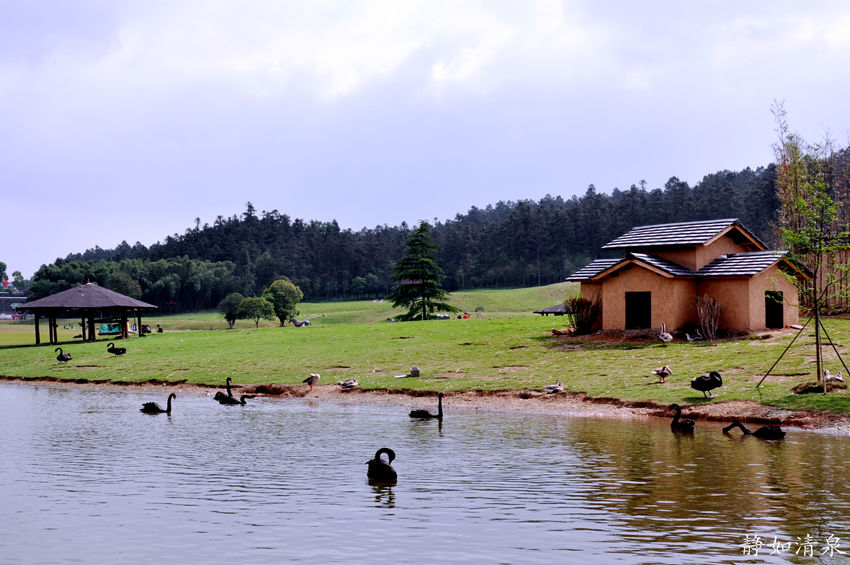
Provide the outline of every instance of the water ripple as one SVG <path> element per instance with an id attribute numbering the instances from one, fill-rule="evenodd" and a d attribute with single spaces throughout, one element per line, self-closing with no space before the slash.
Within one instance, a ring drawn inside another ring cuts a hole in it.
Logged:
<path id="1" fill-rule="evenodd" d="M 180 396 L 171 415 L 147 416 L 137 410 L 152 395 L 133 392 L 0 384 L 0 397 L 7 408 L 0 416 L 7 456 L 0 460 L 0 480 L 10 488 L 0 511 L 0 553 L 8 563 L 145 563 L 156 562 L 325 563 L 430 561 L 448 563 L 543 563 L 581 561 L 588 563 L 732 563 L 741 560 L 741 544 L 748 533 L 790 540 L 805 534 L 847 537 L 850 497 L 838 479 L 850 451 L 847 438 L 797 433 L 784 442 L 737 441 L 718 433 L 697 433 L 692 439 L 673 436 L 665 422 L 616 422 L 548 416 L 492 415 L 460 410 L 441 423 L 412 421 L 396 406 L 355 406 L 305 400 L 257 399 L 246 407 L 223 407 L 206 397 Z M 396 450 L 397 486 L 368 485 L 365 462 L 383 445 Z"/>

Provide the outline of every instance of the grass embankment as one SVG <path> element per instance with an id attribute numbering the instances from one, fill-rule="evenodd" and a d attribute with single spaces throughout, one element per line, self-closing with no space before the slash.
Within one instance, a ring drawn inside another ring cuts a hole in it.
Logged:
<path id="1" fill-rule="evenodd" d="M 793 395 L 789 391 L 796 385 L 814 380 L 814 338 L 809 331 L 796 342 L 758 391 L 754 387 L 796 334 L 792 331 L 714 343 L 674 342 L 666 346 L 654 340 L 636 343 L 555 338 L 549 330 L 564 325 L 565 319 L 529 314 L 534 309 L 556 303 L 568 292 L 568 284 L 532 289 L 455 293 L 452 302 L 473 315 L 467 320 L 390 323 L 383 321 L 394 313 L 388 303 L 361 302 L 301 304 L 301 318 L 311 318 L 313 326 L 300 328 L 241 322 L 231 331 L 215 312 L 186 316 L 144 318 L 146 322 L 163 324 L 167 332 L 124 341 L 128 354 L 117 358 L 107 353 L 105 342 L 69 344 L 63 347 L 74 356 L 69 364 L 58 364 L 51 346 L 0 349 L 0 375 L 9 377 L 126 382 L 158 381 L 221 385 L 228 375 L 238 384 L 299 384 L 309 373 L 320 372 L 323 384 L 356 377 L 364 389 L 408 389 L 441 391 L 538 389 L 560 378 L 568 391 L 632 401 L 696 404 L 721 400 L 746 400 L 791 409 L 808 409 L 850 413 L 850 401 L 845 391 L 822 394 Z M 714 401 L 689 388 L 689 380 L 711 370 L 720 370 L 725 384 Z M 825 325 L 836 344 L 846 343 L 850 332 L 850 319 L 829 319 Z M 24 325 L 1 325 L 0 344 L 9 344 L 23 327 L 31 344 L 33 327 Z M 675 371 L 665 384 L 657 384 L 651 370 L 667 363 Z M 413 364 L 421 367 L 422 377 L 397 379 L 393 376 L 406 373 Z M 841 368 L 831 348 L 825 351 L 832 373 Z M 476 317 L 475 306 L 484 306 L 483 317 Z"/>

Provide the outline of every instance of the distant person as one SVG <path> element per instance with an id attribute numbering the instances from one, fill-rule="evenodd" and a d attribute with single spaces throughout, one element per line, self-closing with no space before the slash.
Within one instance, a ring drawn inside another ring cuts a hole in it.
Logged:
<path id="1" fill-rule="evenodd" d="M 163 333 L 164 330 L 161 324 L 157 324 L 157 333 Z"/>

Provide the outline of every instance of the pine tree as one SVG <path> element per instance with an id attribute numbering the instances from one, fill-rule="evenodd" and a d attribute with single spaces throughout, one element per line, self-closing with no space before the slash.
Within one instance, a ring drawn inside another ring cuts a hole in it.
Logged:
<path id="1" fill-rule="evenodd" d="M 448 293 L 440 287 L 444 272 L 437 264 L 436 252 L 437 246 L 430 235 L 430 225 L 423 221 L 419 226 L 407 239 L 405 244 L 404 255 L 394 266 L 395 283 L 389 297 L 395 307 L 407 308 L 408 312 L 399 318 L 408 320 L 417 319 L 428 319 L 434 311 L 455 312 L 459 310 L 447 303 Z"/>

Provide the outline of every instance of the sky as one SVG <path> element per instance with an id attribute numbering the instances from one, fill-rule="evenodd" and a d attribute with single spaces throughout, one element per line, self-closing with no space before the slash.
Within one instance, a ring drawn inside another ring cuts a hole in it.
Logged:
<path id="1" fill-rule="evenodd" d="M 782 101 L 792 129 L 811 142 L 829 137 L 848 146 L 850 74 L 850 3 L 843 1 L 564 1 L 362 0 L 355 1 L 219 0 L 0 0 L 0 208 L 4 234 L 0 241 L 0 260 L 29 279 L 41 265 L 93 247 L 112 248 L 124 241 L 149 245 L 188 228 L 243 213 L 249 200 L 258 212 L 275 210 L 296 219 L 331 221 L 351 229 L 446 219 L 498 202 L 584 194 L 591 183 L 603 194 L 645 181 L 648 189 L 662 187 L 673 175 L 693 186 L 709 173 L 769 165 L 777 137 L 771 107 Z"/>

